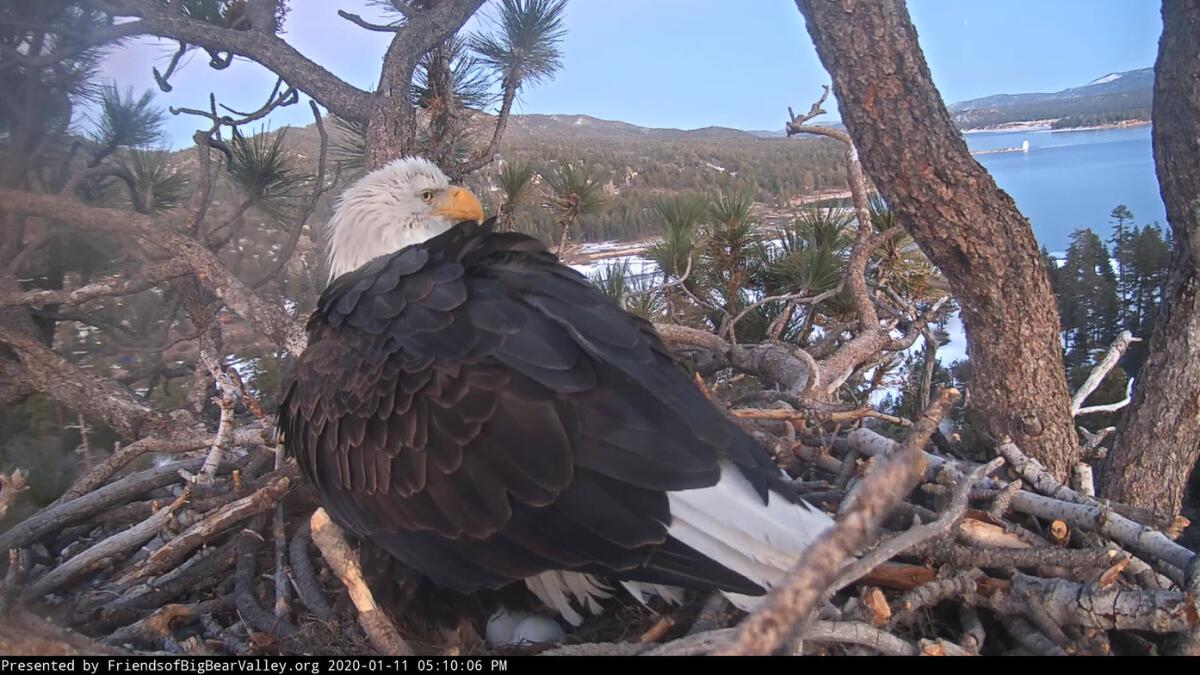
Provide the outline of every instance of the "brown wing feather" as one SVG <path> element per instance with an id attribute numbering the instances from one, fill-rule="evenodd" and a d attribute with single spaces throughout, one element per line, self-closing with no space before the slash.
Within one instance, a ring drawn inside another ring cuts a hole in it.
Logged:
<path id="1" fill-rule="evenodd" d="M 286 446 L 339 521 L 440 584 L 465 591 L 500 585 L 550 569 L 569 568 L 612 571 L 619 576 L 664 581 L 702 581 L 747 593 L 754 585 L 667 539 L 667 491 L 714 485 L 723 455 L 742 465 L 761 490 L 776 472 L 767 454 L 715 411 L 668 355 L 649 325 L 625 313 L 529 237 L 461 225 L 426 243 L 379 259 L 336 281 L 324 294 L 310 324 L 310 347 L 300 358 L 279 415 Z"/>

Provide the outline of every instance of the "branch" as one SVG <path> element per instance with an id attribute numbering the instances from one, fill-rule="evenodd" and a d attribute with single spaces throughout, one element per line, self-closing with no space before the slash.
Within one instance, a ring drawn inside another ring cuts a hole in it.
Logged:
<path id="1" fill-rule="evenodd" d="M 372 95 L 349 84 L 305 56 L 284 40 L 274 35 L 256 30 L 235 30 L 188 17 L 180 13 L 172 13 L 151 0 L 129 2 L 141 19 L 121 24 L 125 36 L 144 34 L 154 35 L 248 58 L 258 63 L 318 101 L 324 107 L 340 117 L 365 122 L 369 114 Z"/>
<path id="2" fill-rule="evenodd" d="M 967 509 L 970 490 L 974 483 L 1004 464 L 1003 458 L 996 458 L 987 464 L 981 465 L 964 478 L 960 479 L 950 502 L 938 520 L 928 524 L 914 526 L 877 547 L 845 569 L 825 593 L 827 597 L 850 585 L 881 564 L 902 553 L 950 532 L 957 527 Z"/>
<path id="3" fill-rule="evenodd" d="M 72 524 L 79 522 L 97 512 L 128 501 L 134 497 L 178 481 L 180 470 L 196 471 L 202 463 L 201 457 L 188 460 L 167 463 L 139 473 L 130 475 L 73 500 L 44 508 L 0 535 L 0 551 L 28 546 L 42 536 Z"/>
<path id="4" fill-rule="evenodd" d="M 93 419 L 100 420 L 119 433 L 129 437 L 137 437 L 144 434 L 157 433 L 168 435 L 180 424 L 167 415 L 152 408 L 122 387 L 68 362 L 47 348 L 39 340 L 0 321 L 0 342 L 8 345 L 17 355 L 28 376 L 30 382 L 56 400 Z"/>
<path id="5" fill-rule="evenodd" d="M 816 374 L 811 367 L 812 359 L 796 356 L 804 351 L 778 343 L 764 343 L 752 345 L 732 345 L 713 333 L 683 326 L 659 323 L 653 326 L 666 343 L 675 349 L 696 348 L 712 353 L 726 360 L 729 365 L 739 370 L 752 373 L 766 380 L 768 384 L 780 386 L 789 392 L 802 396 L 809 390 Z"/>
<path id="6" fill-rule="evenodd" d="M 1129 331 L 1123 331 L 1113 342 L 1105 356 L 1093 369 L 1085 381 L 1074 394 L 1071 400 L 1071 412 L 1073 417 L 1085 413 L 1082 407 L 1088 396 L 1098 388 L 1104 378 L 1116 365 L 1122 355 L 1131 344 L 1142 339 L 1133 337 Z M 1113 405 L 1117 406 L 1102 411 L 1110 412 L 1128 404 L 1128 399 L 1118 404 L 1113 404 L 1086 409 L 1087 412 L 1102 412 L 1101 408 L 1108 408 Z"/>
<path id="7" fill-rule="evenodd" d="M 365 20 L 359 15 L 347 12 L 339 9 L 337 12 L 340 17 L 349 21 L 367 30 L 377 32 L 386 32 L 395 33 L 400 31 L 403 26 L 397 25 L 384 25 L 371 23 Z"/>
<path id="8" fill-rule="evenodd" d="M 414 652 L 397 632 L 394 626 L 378 606 L 362 576 L 361 568 L 357 557 L 346 542 L 341 530 L 329 517 L 322 507 L 313 512 L 311 520 L 311 536 L 327 562 L 346 587 L 358 614 L 359 622 L 378 653 L 410 657 Z"/>
<path id="9" fill-rule="evenodd" d="M 191 270 L 184 260 L 173 258 L 166 261 L 143 267 L 141 272 L 130 278 L 114 276 L 70 290 L 32 290 L 6 296 L 0 298 L 0 309 L 24 305 L 39 307 L 49 305 L 79 305 L 98 298 L 129 295 L 150 289 L 165 281 L 185 275 Z"/>
<path id="10" fill-rule="evenodd" d="M 92 207 L 63 196 L 41 194 L 0 188 L 0 205 L 7 212 L 58 219 L 88 229 L 132 235 L 165 249 L 187 263 L 204 285 L 258 331 L 295 357 L 304 351 L 307 341 L 303 328 L 280 307 L 268 302 L 256 294 L 215 256 L 196 240 L 159 224 L 150 217 L 121 210 Z"/>
<path id="11" fill-rule="evenodd" d="M 194 550 L 209 542 L 218 534 L 232 526 L 272 508 L 289 490 L 292 484 L 287 476 L 280 476 L 270 481 L 249 496 L 229 503 L 207 514 L 197 522 L 154 552 L 137 568 L 117 583 L 122 586 L 128 586 L 138 580 L 157 575 L 183 562 Z"/>
<path id="12" fill-rule="evenodd" d="M 923 474 L 925 462 L 922 448 L 936 429 L 946 409 L 958 394 L 957 390 L 947 389 L 942 391 L 914 426 L 913 430 L 892 456 L 863 478 L 850 499 L 850 506 L 834 528 L 828 530 L 806 549 L 782 583 L 771 592 L 764 603 L 740 625 L 735 645 L 721 653 L 728 655 L 769 655 L 779 648 L 806 621 L 830 585 L 834 583 L 844 563 L 874 537 L 882 521 L 913 488 Z"/>
<path id="13" fill-rule="evenodd" d="M 87 494 L 104 484 L 113 474 L 138 457 L 148 453 L 177 454 L 209 447 L 213 444 L 215 436 L 209 434 L 197 434 L 190 436 L 178 436 L 166 439 L 154 437 L 144 438 L 122 447 L 116 451 L 94 469 L 76 480 L 58 501 L 66 502 Z M 256 426 L 245 426 L 235 431 L 230 445 L 237 446 L 269 443 L 273 434 L 273 429 L 270 422 Z"/>
<path id="14" fill-rule="evenodd" d="M 190 497 L 191 489 L 187 489 L 169 505 L 157 511 L 144 521 L 104 540 L 73 557 L 44 576 L 24 593 L 24 598 L 29 599 L 38 598 L 83 575 L 111 562 L 114 558 L 142 545 L 157 535 L 162 528 L 167 524 L 173 515 Z"/>

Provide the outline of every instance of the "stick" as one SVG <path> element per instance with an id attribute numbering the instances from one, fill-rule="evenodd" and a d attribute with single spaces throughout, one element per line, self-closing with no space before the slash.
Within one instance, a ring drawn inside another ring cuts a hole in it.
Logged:
<path id="1" fill-rule="evenodd" d="M 45 595 L 65 584 L 95 569 L 110 560 L 144 544 L 155 536 L 190 496 L 190 489 L 185 489 L 182 494 L 166 507 L 161 509 L 142 522 L 104 540 L 73 557 L 44 576 L 24 594 L 25 599 L 34 599 Z"/>
<path id="2" fill-rule="evenodd" d="M 152 553 L 145 562 L 117 583 L 122 587 L 141 579 L 158 574 L 182 562 L 191 552 L 231 526 L 267 510 L 277 503 L 290 487 L 290 480 L 284 476 L 275 479 L 248 497 L 234 501 L 205 516 L 169 542 Z"/>
<path id="3" fill-rule="evenodd" d="M 318 508 L 313 514 L 310 521 L 313 540 L 330 566 L 347 588 L 352 602 L 358 611 L 359 622 L 373 646 L 379 653 L 410 657 L 414 653 L 396 630 L 394 626 L 378 606 L 363 578 L 357 557 L 346 542 L 341 530 L 329 517 L 323 508 Z"/>
<path id="4" fill-rule="evenodd" d="M 0 535 L 0 551 L 27 546 L 46 534 L 81 521 L 99 511 L 128 501 L 134 497 L 177 481 L 179 470 L 195 471 L 201 465 L 202 459 L 196 458 L 166 464 L 126 477 L 73 500 L 43 509 Z"/>
<path id="5" fill-rule="evenodd" d="M 315 617 L 326 622 L 335 617 L 335 613 L 325 598 L 307 551 L 311 538 L 310 522 L 304 522 L 295 532 L 289 546 L 289 558 L 294 586 L 301 601 Z"/>
<path id="6" fill-rule="evenodd" d="M 1073 417 L 1081 414 L 1082 405 L 1089 395 L 1097 389 L 1106 375 L 1111 371 L 1130 344 L 1141 339 L 1133 337 L 1129 331 L 1123 331 L 1114 341 L 1103 359 L 1094 368 L 1085 381 L 1071 398 L 1071 412 Z"/>
<path id="7" fill-rule="evenodd" d="M 809 616 L 827 590 L 836 580 L 843 564 L 874 537 L 883 519 L 916 485 L 925 468 L 923 446 L 937 427 L 946 409 L 959 393 L 953 389 L 945 389 L 914 425 L 913 430 L 892 456 L 863 479 L 856 488 L 851 507 L 835 527 L 827 531 L 805 551 L 780 585 L 771 592 L 764 603 L 740 625 L 734 646 L 720 653 L 728 655 L 768 655 L 780 647 Z"/>
<path id="8" fill-rule="evenodd" d="M 1047 520 L 1062 520 L 1072 527 L 1094 530 L 1134 550 L 1165 562 L 1180 569 L 1185 567 L 1195 553 L 1177 544 L 1163 533 L 1138 523 L 1110 510 L 1099 506 L 1071 503 L 1022 491 L 1013 497 L 1013 510 Z"/>
<path id="9" fill-rule="evenodd" d="M 238 613 L 250 628 L 279 637 L 289 637 L 297 633 L 297 628 L 285 620 L 264 609 L 258 602 L 254 589 L 256 574 L 255 556 L 262 537 L 256 530 L 262 527 L 263 518 L 258 515 L 253 523 L 239 533 L 237 547 L 237 562 L 235 576 L 235 597 Z"/>
<path id="10" fill-rule="evenodd" d="M 979 467 L 959 482 L 952 499 L 942 516 L 934 522 L 913 527 L 884 543 L 848 567 L 838 578 L 826 593 L 828 597 L 849 585 L 878 565 L 900 554 L 925 542 L 942 536 L 950 532 L 958 525 L 966 510 L 970 488 L 975 482 L 1003 464 L 1003 458 L 997 458 L 987 464 Z"/>

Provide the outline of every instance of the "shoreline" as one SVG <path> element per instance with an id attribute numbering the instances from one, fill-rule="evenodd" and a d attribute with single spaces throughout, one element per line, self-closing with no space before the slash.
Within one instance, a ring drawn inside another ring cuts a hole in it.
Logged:
<path id="1" fill-rule="evenodd" d="M 1061 132 L 1108 130 L 1112 129 L 1133 128 L 1151 125 L 1151 120 L 1129 120 L 1101 125 L 1077 127 L 1068 127 L 1057 129 L 1052 128 L 1053 120 L 1047 121 L 1034 121 L 991 127 L 983 127 L 960 130 L 962 134 L 1002 133 Z"/>
<path id="2" fill-rule="evenodd" d="M 1129 120 L 1126 121 L 1101 125 L 1081 127 L 1069 127 L 1058 129 L 1050 129 L 1051 133 L 1067 132 L 1104 130 L 1128 128 L 1134 128 L 1151 125 L 1151 120 Z"/>

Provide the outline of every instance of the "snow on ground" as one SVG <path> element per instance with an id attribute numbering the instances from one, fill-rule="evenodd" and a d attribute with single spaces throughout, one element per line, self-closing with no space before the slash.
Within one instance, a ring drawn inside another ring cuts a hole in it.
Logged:
<path id="1" fill-rule="evenodd" d="M 585 263 L 572 264 L 571 267 L 589 277 L 611 266 L 616 265 L 628 264 L 628 274 L 637 278 L 648 278 L 659 273 L 657 264 L 651 260 L 638 255 L 626 255 L 605 258 Z"/>
<path id="2" fill-rule="evenodd" d="M 589 278 L 610 265 L 620 265 L 628 262 L 630 275 L 649 281 L 661 276 L 655 262 L 639 255 L 625 255 L 606 258 L 570 266 L 579 271 Z M 948 338 L 947 344 L 939 346 L 937 357 L 943 366 L 949 367 L 954 361 L 967 359 L 965 335 L 960 315 L 956 312 L 949 316 L 945 328 Z M 586 245 L 582 248 L 594 247 L 591 252 L 616 249 L 629 244 L 620 242 L 602 242 Z M 885 387 L 872 396 L 871 403 L 879 404 L 887 393 L 894 393 L 895 387 Z M 923 348 L 923 339 L 918 339 L 908 351 L 914 353 Z M 770 240 L 767 245 L 779 246 L 779 240 Z"/>

